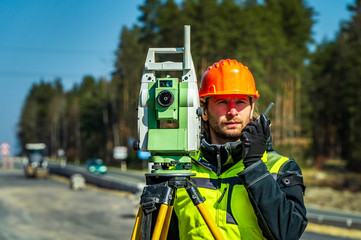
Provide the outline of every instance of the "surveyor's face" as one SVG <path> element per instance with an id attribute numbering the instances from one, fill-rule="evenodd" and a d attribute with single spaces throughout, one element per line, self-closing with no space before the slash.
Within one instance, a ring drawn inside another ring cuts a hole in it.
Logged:
<path id="1" fill-rule="evenodd" d="M 242 95 L 217 95 L 219 96 L 214 96 L 208 99 L 208 108 L 204 110 L 203 121 L 209 121 L 209 125 L 211 137 L 212 144 L 223 144 L 227 142 L 234 141 L 239 141 L 241 134 L 243 128 L 251 121 L 253 113 L 253 103 L 251 103 L 248 96 Z"/>

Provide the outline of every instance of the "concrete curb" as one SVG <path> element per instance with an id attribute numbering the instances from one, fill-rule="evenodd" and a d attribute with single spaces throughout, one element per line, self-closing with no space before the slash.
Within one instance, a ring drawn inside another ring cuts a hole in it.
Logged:
<path id="1" fill-rule="evenodd" d="M 143 190 L 145 184 L 135 183 L 117 178 L 107 176 L 90 174 L 85 170 L 81 168 L 74 166 L 62 166 L 54 164 L 49 164 L 50 173 L 60 175 L 69 178 L 74 174 L 78 173 L 82 175 L 85 179 L 87 183 L 95 185 L 103 188 L 117 190 L 130 192 L 135 194 Z"/>

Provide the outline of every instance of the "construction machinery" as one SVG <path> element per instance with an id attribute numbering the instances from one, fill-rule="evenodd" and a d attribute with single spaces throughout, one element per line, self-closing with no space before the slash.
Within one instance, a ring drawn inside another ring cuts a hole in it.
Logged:
<path id="1" fill-rule="evenodd" d="M 48 162 L 45 157 L 44 153 L 46 146 L 44 143 L 27 143 L 25 146 L 26 151 L 26 155 L 24 163 L 24 172 L 26 177 L 28 178 L 32 177 L 33 178 L 44 178 L 48 177 L 49 173 Z"/>

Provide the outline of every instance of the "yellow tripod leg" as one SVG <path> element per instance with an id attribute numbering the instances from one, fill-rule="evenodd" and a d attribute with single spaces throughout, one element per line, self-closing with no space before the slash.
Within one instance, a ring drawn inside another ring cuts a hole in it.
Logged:
<path id="1" fill-rule="evenodd" d="M 188 184 L 186 188 L 187 192 L 193 203 L 195 207 L 196 206 L 202 217 L 206 223 L 213 236 L 216 240 L 223 240 L 225 239 L 222 234 L 220 230 L 212 218 L 209 211 L 204 204 L 205 198 L 201 196 L 201 195 L 195 184 L 188 180 Z"/>
<path id="2" fill-rule="evenodd" d="M 167 239 L 169 227 L 172 214 L 173 208 L 173 206 L 169 206 L 166 214 L 164 225 L 162 231 L 160 240 L 161 238 L 161 240 L 165 240 Z"/>
<path id="3" fill-rule="evenodd" d="M 198 209 L 203 218 L 207 225 L 213 236 L 216 240 L 225 240 L 225 239 L 217 226 L 213 220 L 210 216 L 210 213 L 204 204 L 204 202 L 197 204 L 196 206 Z"/>
<path id="4" fill-rule="evenodd" d="M 165 204 L 161 204 L 158 215 L 154 229 L 152 237 L 152 240 L 159 240 L 162 230 L 165 218 L 167 213 L 168 205 Z"/>
<path id="5" fill-rule="evenodd" d="M 131 240 L 140 240 L 141 235 L 140 228 L 141 230 L 142 213 L 142 209 L 140 204 L 140 207 L 139 207 L 137 215 L 135 224 L 132 235 Z"/>

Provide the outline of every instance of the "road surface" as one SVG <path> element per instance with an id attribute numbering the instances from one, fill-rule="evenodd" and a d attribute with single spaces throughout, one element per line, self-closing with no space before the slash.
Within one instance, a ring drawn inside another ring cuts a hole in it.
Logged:
<path id="1" fill-rule="evenodd" d="M 47 179 L 26 179 L 21 169 L 13 170 L 0 170 L 0 240 L 65 240 L 69 239 L 86 240 L 106 240 L 113 239 L 126 240 L 130 239 L 134 223 L 134 213 L 135 209 L 134 204 L 133 195 L 114 191 L 104 190 L 89 186 L 85 190 L 79 191 L 70 190 L 67 179 L 52 176 Z"/>
<path id="2" fill-rule="evenodd" d="M 134 214 L 137 207 L 138 199 L 134 199 L 134 195 L 118 191 L 112 191 L 96 188 L 88 185 L 86 189 L 82 191 L 75 191 L 70 189 L 68 179 L 57 176 L 52 176 L 48 179 L 26 179 L 21 169 L 5 170 L 0 170 L 0 240 L 65 240 L 69 239 L 86 240 L 129 240 L 131 235 L 134 223 Z M 334 240 L 361 239 L 351 235 L 347 237 L 339 235 L 330 236 L 330 233 L 324 231 L 317 233 L 309 232 L 307 228 L 301 240 Z M 135 177 L 128 173 L 127 178 Z"/>

